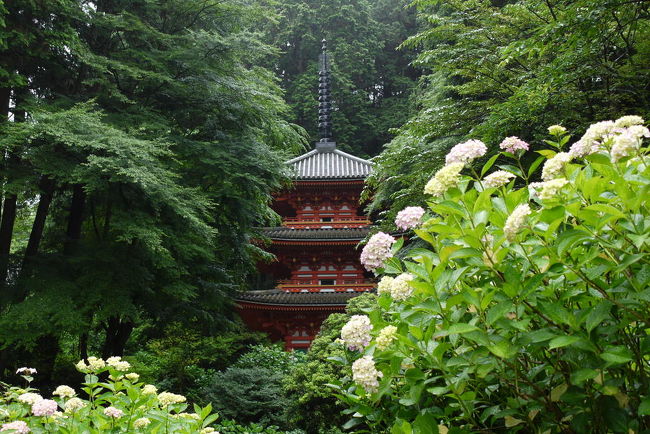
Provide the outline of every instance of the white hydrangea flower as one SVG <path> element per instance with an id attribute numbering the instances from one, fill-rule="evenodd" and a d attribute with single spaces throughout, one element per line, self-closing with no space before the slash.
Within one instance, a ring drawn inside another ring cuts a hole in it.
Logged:
<path id="1" fill-rule="evenodd" d="M 91 371 L 98 371 L 103 369 L 106 367 L 106 363 L 103 359 L 92 356 L 87 358 L 88 364 L 88 366 Z"/>
<path id="2" fill-rule="evenodd" d="M 357 360 L 352 364 L 353 380 L 356 384 L 360 385 L 367 393 L 373 393 L 377 391 L 379 386 L 379 378 L 383 378 L 383 373 L 376 369 L 374 361 L 371 356 L 367 355 Z"/>
<path id="3" fill-rule="evenodd" d="M 126 378 L 133 382 L 137 381 L 139 378 L 140 377 L 139 374 L 135 373 L 129 373 L 125 375 Z"/>
<path id="4" fill-rule="evenodd" d="M 81 372 L 88 372 L 89 368 L 89 367 L 82 358 L 76 365 L 75 365 L 77 370 L 78 370 Z"/>
<path id="5" fill-rule="evenodd" d="M 390 294 L 391 290 L 391 287 L 394 279 L 392 276 L 384 275 L 378 283 L 377 288 L 377 292 L 379 295 L 384 294 Z"/>
<path id="6" fill-rule="evenodd" d="M 562 134 L 566 132 L 566 128 L 560 125 L 553 125 L 548 127 L 548 132 L 552 135 L 558 135 Z"/>
<path id="7" fill-rule="evenodd" d="M 425 187 L 424 192 L 435 197 L 440 197 L 449 189 L 456 186 L 460 179 L 460 173 L 464 166 L 464 163 L 452 163 L 441 168 L 428 182 Z"/>
<path id="8" fill-rule="evenodd" d="M 392 257 L 391 248 L 395 242 L 395 238 L 383 232 L 378 232 L 377 234 L 373 235 L 364 247 L 360 256 L 360 261 L 368 271 L 373 271 L 383 265 L 384 261 Z"/>
<path id="9" fill-rule="evenodd" d="M 20 402 L 30 405 L 32 405 L 37 402 L 41 400 L 43 400 L 43 398 L 40 394 L 32 392 L 28 392 L 20 395 L 17 399 Z"/>
<path id="10" fill-rule="evenodd" d="M 349 349 L 354 351 L 355 350 L 362 351 L 369 343 L 371 339 L 370 332 L 373 328 L 368 317 L 365 315 L 353 315 L 347 323 L 343 327 L 341 330 L 341 337 Z"/>
<path id="11" fill-rule="evenodd" d="M 66 385 L 61 385 L 57 387 L 53 393 L 53 395 L 55 395 L 59 396 L 63 398 L 70 398 L 76 395 L 76 393 L 74 389 Z"/>
<path id="12" fill-rule="evenodd" d="M 558 178 L 549 181 L 543 182 L 531 183 L 529 186 L 529 190 L 532 197 L 536 197 L 542 200 L 549 200 L 555 198 L 557 198 L 558 194 L 561 190 L 568 182 L 565 178 Z"/>
<path id="13" fill-rule="evenodd" d="M 158 395 L 158 399 L 160 403 L 165 408 L 167 405 L 180 403 L 186 401 L 186 397 L 182 395 L 172 393 L 168 392 L 163 392 Z"/>
<path id="14" fill-rule="evenodd" d="M 157 393 L 157 389 L 154 385 L 148 384 L 142 388 L 142 394 L 147 395 L 151 394 L 155 394 Z"/>
<path id="15" fill-rule="evenodd" d="M 376 339 L 376 347 L 381 350 L 384 350 L 389 347 L 392 342 L 396 339 L 397 327 L 393 326 L 394 325 L 390 325 L 383 328 Z"/>
<path id="16" fill-rule="evenodd" d="M 642 117 L 635 115 L 630 115 L 626 116 L 622 116 L 614 122 L 614 126 L 617 127 L 622 128 L 639 125 L 643 125 L 645 121 Z"/>
<path id="17" fill-rule="evenodd" d="M 133 426 L 133 427 L 137 429 L 146 427 L 147 426 L 151 423 L 150 419 L 146 418 L 145 416 L 134 421 Z"/>
<path id="18" fill-rule="evenodd" d="M 482 184 L 487 188 L 498 188 L 508 183 L 512 179 L 516 177 L 515 175 L 507 171 L 500 170 L 494 172 L 487 176 L 483 179 Z"/>
<path id="19" fill-rule="evenodd" d="M 414 276 L 409 273 L 403 273 L 394 278 L 391 287 L 391 297 L 396 301 L 401 301 L 405 300 L 410 297 L 414 290 L 415 289 L 408 283 L 413 280 Z"/>
<path id="20" fill-rule="evenodd" d="M 486 144 L 479 140 L 469 140 L 469 141 L 458 144 L 452 148 L 446 157 L 446 164 L 449 165 L 455 163 L 459 163 L 466 164 L 471 162 L 475 159 L 485 155 L 487 149 Z"/>
<path id="21" fill-rule="evenodd" d="M 73 397 L 65 402 L 64 407 L 65 412 L 70 413 L 85 407 L 87 405 L 84 401 L 79 398 L 75 397 Z"/>
<path id="22" fill-rule="evenodd" d="M 527 216 L 531 214 L 531 210 L 528 204 L 521 204 L 515 208 L 513 212 L 507 217 L 504 227 L 504 233 L 507 240 L 512 241 L 525 225 L 527 218 Z"/>
<path id="23" fill-rule="evenodd" d="M 546 161 L 543 167 L 542 174 L 542 179 L 546 181 L 560 177 L 563 172 L 565 166 L 573 159 L 573 154 L 565 152 L 561 152 Z"/>

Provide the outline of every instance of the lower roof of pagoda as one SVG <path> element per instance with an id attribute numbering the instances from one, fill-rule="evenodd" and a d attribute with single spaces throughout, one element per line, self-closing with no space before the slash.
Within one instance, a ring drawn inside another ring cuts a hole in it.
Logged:
<path id="1" fill-rule="evenodd" d="M 302 229 L 296 229 L 285 227 L 273 227 L 261 229 L 265 236 L 274 241 L 321 241 L 326 242 L 349 241 L 362 241 L 369 233 L 371 228 L 368 226 L 355 228 L 324 228 Z"/>
<path id="2" fill-rule="evenodd" d="M 285 310 L 295 310 L 300 308 L 311 309 L 338 307 L 345 306 L 349 300 L 365 292 L 318 292 L 294 293 L 276 289 L 271 290 L 264 290 L 248 291 L 239 293 L 236 300 L 241 308 L 276 309 Z"/>

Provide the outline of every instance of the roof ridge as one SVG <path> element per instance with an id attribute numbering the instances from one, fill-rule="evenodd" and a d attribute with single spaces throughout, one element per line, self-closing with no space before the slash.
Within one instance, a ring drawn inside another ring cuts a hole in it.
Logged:
<path id="1" fill-rule="evenodd" d="M 317 150 L 315 149 L 311 149 L 313 150 L 309 151 L 306 153 L 294 158 L 289 160 L 284 163 L 286 164 L 290 164 L 295 162 L 300 161 L 313 155 L 317 153 Z"/>
<path id="2" fill-rule="evenodd" d="M 371 166 L 374 164 L 370 161 L 353 155 L 340 150 L 338 148 L 333 151 L 333 152 L 348 158 L 350 158 L 363 164 L 367 164 Z"/>

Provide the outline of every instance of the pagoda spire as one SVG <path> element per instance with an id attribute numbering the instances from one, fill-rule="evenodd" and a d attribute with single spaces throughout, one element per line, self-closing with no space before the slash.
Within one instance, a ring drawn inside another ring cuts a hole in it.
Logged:
<path id="1" fill-rule="evenodd" d="M 320 68 L 319 69 L 319 110 L 318 125 L 320 136 L 320 141 L 316 143 L 316 149 L 322 152 L 332 151 L 336 148 L 336 144 L 332 139 L 332 123 L 331 114 L 332 110 L 331 93 L 331 74 L 329 56 L 327 52 L 327 42 L 324 38 L 322 41 L 322 51 L 319 57 Z"/>

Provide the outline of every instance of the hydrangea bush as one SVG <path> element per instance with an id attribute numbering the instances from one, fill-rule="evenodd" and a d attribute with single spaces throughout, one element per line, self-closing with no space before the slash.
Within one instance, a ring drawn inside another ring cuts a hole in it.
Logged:
<path id="1" fill-rule="evenodd" d="M 105 360 L 93 356 L 76 364 L 77 369 L 85 375 L 80 391 L 66 385 L 57 386 L 50 399 L 45 398 L 29 385 L 37 371 L 30 368 L 21 368 L 16 372 L 25 379 L 27 388 L 7 387 L 5 392 L 0 398 L 0 432 L 15 433 L 42 433 L 46 432 L 75 433 L 131 432 L 192 433 L 206 434 L 217 431 L 209 426 L 219 415 L 211 413 L 211 406 L 201 407 L 194 405 L 190 412 L 184 396 L 163 391 L 159 392 L 155 386 L 139 382 L 139 374 L 130 371 L 130 364 L 119 357 L 111 357 Z"/>
<path id="2" fill-rule="evenodd" d="M 473 162 L 487 151 L 479 141 L 470 141 L 453 148 L 446 165 L 435 174 L 425 190 L 431 196 L 426 217 L 413 232 L 429 246 L 398 254 L 394 251 L 372 256 L 371 268 L 381 277 L 376 308 L 368 310 L 366 319 L 355 318 L 353 340 L 346 345 L 346 356 L 339 361 L 352 365 L 352 379 L 336 386 L 338 396 L 348 404 L 352 418 L 346 427 L 365 426 L 373 432 L 410 433 L 528 432 L 533 433 L 641 433 L 650 430 L 650 212 L 650 159 L 643 141 L 650 133 L 639 116 L 627 116 L 615 121 L 598 122 L 567 150 L 571 138 L 561 125 L 550 126 L 549 149 L 539 151 L 540 157 L 525 171 L 519 160 L 530 146 L 516 137 L 508 137 L 500 146 L 503 152 L 489 159 L 480 170 Z M 540 169 L 542 182 L 530 183 Z M 496 162 L 511 160 L 493 171 Z"/>

